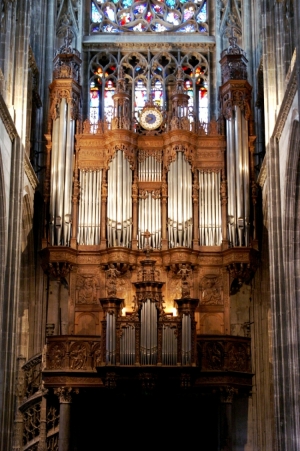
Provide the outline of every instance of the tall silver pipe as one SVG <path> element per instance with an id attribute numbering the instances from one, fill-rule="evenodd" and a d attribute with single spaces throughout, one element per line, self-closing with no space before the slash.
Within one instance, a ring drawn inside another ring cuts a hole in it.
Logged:
<path id="1" fill-rule="evenodd" d="M 249 160 L 248 137 L 248 122 L 242 114 L 242 122 L 243 144 L 243 170 L 244 188 L 243 192 L 244 196 L 245 222 L 245 246 L 249 246 L 249 242 L 250 238 L 249 234 L 250 232 L 249 228 L 250 224 L 249 225 L 250 219 L 250 196 L 249 187 L 250 183 L 249 164 Z"/>

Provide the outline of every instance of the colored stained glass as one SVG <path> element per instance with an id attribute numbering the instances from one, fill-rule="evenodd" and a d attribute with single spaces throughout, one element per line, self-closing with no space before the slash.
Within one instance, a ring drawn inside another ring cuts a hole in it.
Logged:
<path id="1" fill-rule="evenodd" d="M 147 4 L 143 4 L 145 3 L 137 5 L 133 8 L 133 13 L 136 15 L 140 15 L 144 13 L 147 7 Z"/>
<path id="2" fill-rule="evenodd" d="M 95 23 L 100 23 L 102 19 L 101 15 L 96 6 L 92 3 L 92 22 Z"/>
<path id="3" fill-rule="evenodd" d="M 168 22 L 174 25 L 178 25 L 180 22 L 180 15 L 177 13 L 173 11 L 172 11 L 168 13 L 166 18 L 167 22 Z"/>
<path id="4" fill-rule="evenodd" d="M 113 8 L 110 6 L 105 6 L 104 11 L 103 9 L 104 13 L 104 14 L 109 20 L 114 21 L 115 17 L 115 13 Z"/>
<path id="5" fill-rule="evenodd" d="M 194 14 L 194 8 L 190 6 L 186 8 L 184 8 L 183 14 L 184 22 L 189 20 L 193 18 Z"/>
<path id="6" fill-rule="evenodd" d="M 115 33 L 119 33 L 125 31 L 130 31 L 139 32 L 152 31 L 156 32 L 169 31 L 184 33 L 191 33 L 198 32 L 208 34 L 207 17 L 207 5 L 205 0 L 150 0 L 146 1 L 122 0 L 114 0 L 107 2 L 103 0 L 91 0 L 91 20 L 92 24 L 91 29 L 92 33 L 106 32 Z M 102 18 L 108 18 L 109 24 Z M 129 24 L 134 21 L 134 25 Z"/>
<path id="7" fill-rule="evenodd" d="M 197 16 L 197 22 L 206 22 L 207 18 L 207 15 L 206 4 L 204 4 L 199 13 Z"/>
<path id="8" fill-rule="evenodd" d="M 176 0 L 166 0 L 166 5 L 170 8 L 175 8 L 176 6 Z"/>
<path id="9" fill-rule="evenodd" d="M 119 24 L 122 25 L 124 25 L 130 22 L 131 20 L 130 14 L 128 13 L 122 13 L 120 16 L 119 20 Z"/>
<path id="10" fill-rule="evenodd" d="M 128 8 L 132 6 L 133 2 L 133 0 L 123 0 L 121 3 L 123 8 Z"/>

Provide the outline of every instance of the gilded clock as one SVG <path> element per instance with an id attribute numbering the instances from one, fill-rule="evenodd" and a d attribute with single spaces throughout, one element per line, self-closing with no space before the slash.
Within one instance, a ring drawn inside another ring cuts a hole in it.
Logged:
<path id="1" fill-rule="evenodd" d="M 163 118 L 162 114 L 157 108 L 153 107 L 146 107 L 141 111 L 140 116 L 140 123 L 143 128 L 147 130 L 154 130 L 158 128 L 162 123 L 163 122 Z"/>

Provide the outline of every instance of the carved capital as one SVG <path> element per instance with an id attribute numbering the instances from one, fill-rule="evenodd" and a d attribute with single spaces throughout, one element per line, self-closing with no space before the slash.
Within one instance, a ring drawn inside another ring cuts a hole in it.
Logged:
<path id="1" fill-rule="evenodd" d="M 54 392 L 59 398 L 59 402 L 62 404 L 70 404 L 72 401 L 72 396 L 73 394 L 77 394 L 79 393 L 79 389 L 78 388 L 66 387 L 60 387 L 55 389 L 54 388 Z"/>
<path id="2" fill-rule="evenodd" d="M 55 279 L 65 279 L 69 273 L 72 268 L 72 264 L 65 262 L 49 262 L 48 264 L 44 265 L 43 266 L 44 272 Z"/>
<path id="3" fill-rule="evenodd" d="M 220 395 L 221 403 L 227 404 L 231 404 L 233 401 L 233 399 L 234 395 L 238 393 L 238 389 L 230 386 L 226 386 L 224 387 L 220 387 Z"/>

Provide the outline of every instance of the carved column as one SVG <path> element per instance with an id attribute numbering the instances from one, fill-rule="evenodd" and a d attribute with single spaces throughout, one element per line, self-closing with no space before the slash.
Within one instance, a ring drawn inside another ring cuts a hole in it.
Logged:
<path id="1" fill-rule="evenodd" d="M 197 170 L 195 175 L 194 173 L 194 181 L 192 190 L 193 208 L 193 249 L 199 249 L 199 186 L 197 182 L 197 178 L 196 174 L 198 174 Z"/>
<path id="2" fill-rule="evenodd" d="M 138 246 L 138 241 L 137 237 L 138 231 L 138 191 L 137 176 L 134 176 L 134 181 L 132 185 L 132 206 L 133 210 L 132 217 L 133 224 L 132 241 L 132 250 L 136 250 Z"/>
<path id="3" fill-rule="evenodd" d="M 58 451 L 70 451 L 70 423 L 71 411 L 72 393 L 78 393 L 79 391 L 77 388 L 73 392 L 73 388 L 69 387 L 62 387 L 55 389 L 55 393 L 59 397 L 60 407 L 60 415 L 59 432 L 58 447 Z"/>
<path id="4" fill-rule="evenodd" d="M 100 249 L 106 249 L 107 244 L 106 239 L 106 224 L 107 216 L 106 218 L 107 206 L 107 197 L 108 193 L 107 188 L 107 171 L 103 170 L 102 188 L 101 193 L 101 220 L 100 241 Z"/>
<path id="5" fill-rule="evenodd" d="M 167 200 L 168 196 L 166 178 L 166 174 L 163 174 L 162 186 L 161 191 L 162 196 L 161 197 L 162 206 L 161 207 L 161 215 L 162 219 L 161 223 L 162 233 L 162 250 L 164 250 L 168 249 L 167 230 Z"/>
<path id="6" fill-rule="evenodd" d="M 232 407 L 233 397 L 238 391 L 237 389 L 229 386 L 220 388 L 220 400 L 221 404 L 220 409 L 220 451 L 232 451 Z"/>
<path id="7" fill-rule="evenodd" d="M 45 396 L 43 396 L 42 399 L 41 403 L 40 422 L 40 431 L 39 438 L 38 451 L 47 451 L 47 400 Z M 45 390 L 44 390 L 46 395 L 47 391 Z"/>

